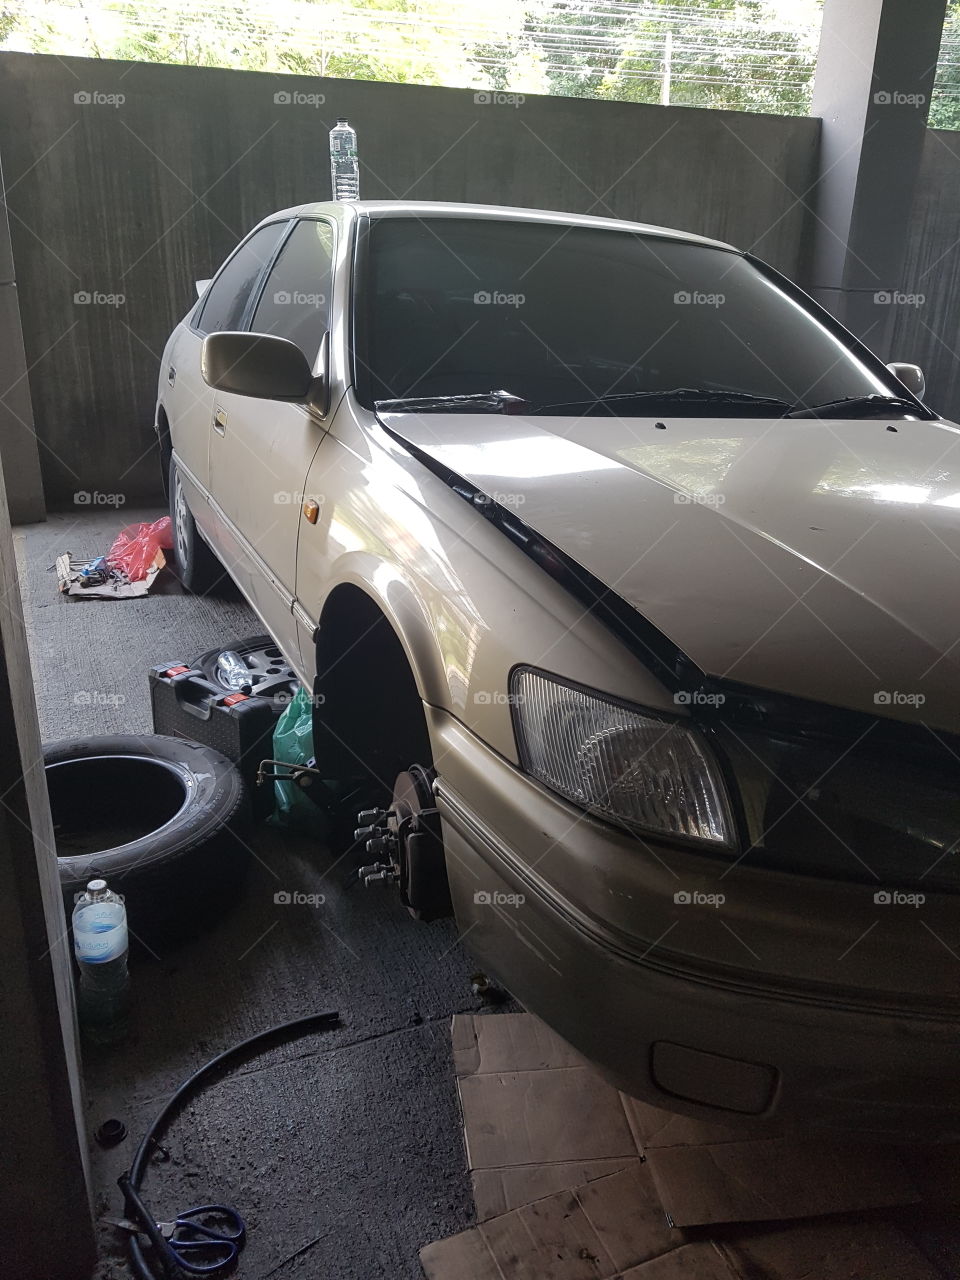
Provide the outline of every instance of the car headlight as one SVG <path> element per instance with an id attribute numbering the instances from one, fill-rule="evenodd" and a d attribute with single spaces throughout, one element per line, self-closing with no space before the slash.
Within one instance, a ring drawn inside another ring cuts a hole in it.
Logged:
<path id="1" fill-rule="evenodd" d="M 694 728 L 619 704 L 606 697 L 527 668 L 515 669 L 511 682 L 511 696 L 521 762 L 525 770 L 547 786 L 592 813 L 632 829 L 729 847 L 735 838 L 724 780 L 704 738 Z"/>

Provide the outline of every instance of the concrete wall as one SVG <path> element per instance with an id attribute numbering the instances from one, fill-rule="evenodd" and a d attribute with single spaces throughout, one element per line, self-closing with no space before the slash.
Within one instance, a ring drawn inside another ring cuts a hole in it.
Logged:
<path id="1" fill-rule="evenodd" d="M 891 301 L 877 304 L 894 309 L 894 324 L 889 358 L 918 362 L 926 372 L 929 404 L 947 417 L 960 422 L 960 218 L 960 132 L 928 130 L 925 141 L 900 293 L 891 295 Z"/>
<path id="2" fill-rule="evenodd" d="M 553 98 L 529 98 L 519 106 L 476 101 L 471 91 L 0 53 L 0 150 L 6 170 L 24 333 L 48 504 L 69 506 L 75 492 L 121 493 L 130 500 L 159 493 L 160 477 L 151 431 L 158 360 L 167 334 L 194 298 L 193 279 L 208 276 L 250 225 L 278 207 L 329 197 L 327 131 L 340 114 L 359 129 L 363 195 L 516 204 L 634 218 L 709 234 L 749 248 L 790 274 L 799 274 L 807 213 L 799 198 L 815 180 L 819 124 L 816 120 Z M 73 302 L 75 293 L 124 296 L 123 304 Z M 276 101 L 277 94 L 302 95 L 300 101 Z M 325 103 L 311 106 L 308 95 L 324 95 Z"/>
<path id="3" fill-rule="evenodd" d="M 0 206 L 0 457 L 4 473 L 15 478 L 6 488 L 10 517 L 15 524 L 43 520 L 45 515 L 38 442 L 35 431 L 20 317 L 19 302 L 6 205 Z M 0 163 L 0 192 L 4 192 L 3 171 Z"/>
<path id="4" fill-rule="evenodd" d="M 19 1280 L 80 1280 L 93 1270 L 95 1252 L 81 1077 L 74 1006 L 71 945 L 60 887 L 33 683 L 22 612 L 14 545 L 0 471 L 0 732 L 0 931 L 3 940 L 3 974 L 0 980 L 0 1162 L 0 1271 Z M 16 490 L 17 477 L 8 477 Z"/>

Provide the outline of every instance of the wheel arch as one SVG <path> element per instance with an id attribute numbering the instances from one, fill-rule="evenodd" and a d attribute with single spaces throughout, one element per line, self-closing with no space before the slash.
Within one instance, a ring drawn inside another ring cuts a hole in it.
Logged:
<path id="1" fill-rule="evenodd" d="M 350 581 L 338 583 L 325 600 L 315 638 L 316 675 L 314 683 L 314 748 L 318 766 L 327 776 L 348 779 L 361 788 L 366 782 L 371 803 L 389 798 L 396 775 L 415 761 L 428 765 L 432 757 L 424 703 L 437 697 L 438 648 L 425 619 L 412 603 L 398 610 L 366 586 Z"/>

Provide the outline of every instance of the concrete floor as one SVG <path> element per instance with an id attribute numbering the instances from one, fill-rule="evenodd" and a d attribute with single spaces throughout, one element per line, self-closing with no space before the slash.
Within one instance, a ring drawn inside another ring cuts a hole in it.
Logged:
<path id="1" fill-rule="evenodd" d="M 470 988 L 471 967 L 451 921 L 424 925 L 409 919 L 392 892 L 343 886 L 347 867 L 310 841 L 261 826 L 254 839 L 252 872 L 242 904 L 201 939 L 161 958 L 135 957 L 131 963 L 135 1007 L 133 1036 L 125 1046 L 84 1050 L 90 1132 L 111 1116 L 123 1119 L 129 1137 L 111 1152 L 92 1147 L 98 1216 L 123 1212 L 115 1184 L 148 1123 L 177 1084 L 214 1054 L 268 1026 L 315 1011 L 339 1009 L 342 1028 L 304 1038 L 249 1062 L 203 1092 L 168 1130 L 169 1162 L 152 1166 L 144 1194 L 161 1219 L 191 1205 L 220 1200 L 238 1207 L 250 1232 L 239 1273 L 246 1278 L 369 1280 L 419 1278 L 418 1247 L 471 1224 L 472 1208 L 451 1059 L 449 1024 L 453 1012 L 479 1008 Z M 48 523 L 15 531 L 43 740 L 92 734 L 151 730 L 146 668 L 164 660 L 191 659 L 206 649 L 263 629 L 231 588 L 214 600 L 174 593 L 127 601 L 68 602 L 58 596 L 53 561 L 65 549 L 84 557 L 104 552 L 120 525 L 161 513 L 108 510 L 52 516 Z M 121 1232 L 104 1226 L 98 1280 L 128 1277 Z M 278 888 L 326 895 L 322 908 L 274 905 Z"/>
<path id="2" fill-rule="evenodd" d="M 149 1122 L 178 1083 L 213 1055 L 268 1026 L 327 1008 L 341 1011 L 340 1029 L 307 1037 L 249 1061 L 203 1092 L 172 1124 L 165 1139 L 171 1160 L 151 1167 L 144 1196 L 161 1219 L 200 1202 L 222 1201 L 236 1206 L 248 1222 L 249 1238 L 238 1274 L 245 1279 L 423 1280 L 417 1256 L 420 1245 L 470 1226 L 474 1217 L 451 1060 L 450 1015 L 479 1008 L 470 988 L 471 964 L 450 921 L 425 926 L 409 919 L 391 892 L 345 887 L 346 865 L 309 840 L 260 825 L 252 844 L 252 872 L 241 905 L 201 939 L 157 959 L 135 955 L 131 965 L 135 1005 L 133 1036 L 125 1046 L 84 1050 L 90 1132 L 111 1116 L 123 1119 L 129 1136 L 108 1153 L 91 1144 L 98 1216 L 122 1212 L 115 1184 Z M 206 649 L 263 629 L 229 585 L 218 598 L 200 599 L 174 590 L 140 600 L 69 603 L 57 595 L 54 559 L 63 550 L 88 557 L 105 551 L 119 526 L 160 512 L 85 510 L 14 531 L 43 740 L 100 733 L 151 731 L 146 668 L 161 661 L 190 660 Z M 950 1210 L 907 1211 L 896 1216 L 946 1280 L 960 1278 L 960 1233 Z M 128 1280 L 122 1235 L 104 1226 L 96 1280 Z M 323 907 L 276 906 L 272 897 L 279 888 L 326 896 Z"/>

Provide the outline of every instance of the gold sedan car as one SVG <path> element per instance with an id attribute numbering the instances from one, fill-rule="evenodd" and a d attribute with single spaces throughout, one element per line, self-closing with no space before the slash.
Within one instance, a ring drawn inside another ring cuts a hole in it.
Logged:
<path id="1" fill-rule="evenodd" d="M 360 201 L 306 206 L 267 217 L 232 254 L 170 337 L 162 361 L 157 427 L 168 450 L 177 563 L 185 584 L 199 591 L 226 568 L 315 698 L 315 751 L 334 806 L 364 810 L 365 880 L 395 883 L 412 913 L 429 920 L 453 908 L 466 947 L 521 1000 L 629 1093 L 702 1118 L 947 1136 L 960 1134 L 960 644 L 960 459 L 958 429 L 925 406 L 919 368 L 884 364 L 779 273 L 730 246 L 659 227 L 540 211 L 453 204 Z"/>

